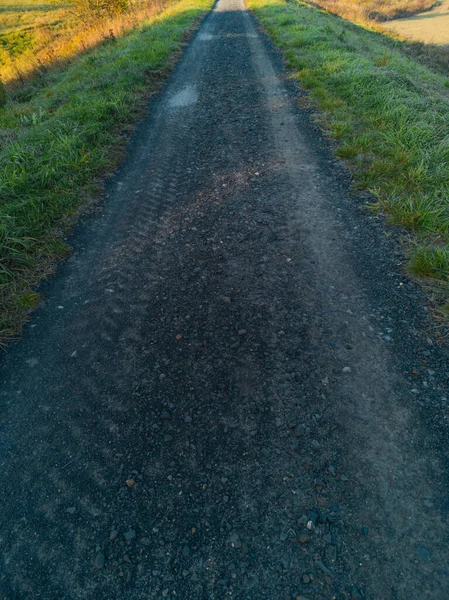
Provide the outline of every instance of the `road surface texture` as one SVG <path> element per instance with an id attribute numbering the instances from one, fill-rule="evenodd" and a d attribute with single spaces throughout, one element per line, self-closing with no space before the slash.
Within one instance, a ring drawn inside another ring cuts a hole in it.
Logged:
<path id="1" fill-rule="evenodd" d="M 401 19 L 396 19 L 382 24 L 383 27 L 393 32 L 416 41 L 440 45 L 449 45 L 449 0 L 442 0 L 439 4 L 429 11 Z"/>
<path id="2" fill-rule="evenodd" d="M 22 341 L 9 349 L 1 363 L 2 434 L 1 547 L 5 563 L 0 574 L 2 599 L 29 599 L 292 599 L 446 600 L 449 596 L 447 382 L 447 354 L 433 343 L 425 305 L 418 291 L 400 273 L 400 256 L 385 236 L 382 222 L 362 209 L 362 201 L 349 193 L 350 179 L 330 154 L 307 112 L 297 108 L 299 90 L 283 74 L 281 58 L 261 33 L 240 0 L 220 0 L 188 48 L 164 92 L 152 103 L 150 117 L 138 128 L 125 163 L 111 181 L 101 212 L 80 225 L 73 239 L 74 253 L 45 289 L 46 300 L 36 313 Z"/>

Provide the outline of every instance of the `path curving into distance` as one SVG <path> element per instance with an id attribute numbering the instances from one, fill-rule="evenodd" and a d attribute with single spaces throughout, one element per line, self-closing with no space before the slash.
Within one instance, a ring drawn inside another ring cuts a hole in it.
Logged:
<path id="1" fill-rule="evenodd" d="M 239 0 L 219 0 L 190 44 L 164 91 L 153 103 L 131 142 L 127 160 L 110 182 L 102 211 L 80 224 L 73 238 L 74 253 L 44 290 L 46 297 L 21 340 L 1 356 L 1 545 L 0 597 L 8 600 L 151 599 L 292 599 L 446 600 L 449 596 L 447 352 L 434 345 L 423 297 L 401 274 L 401 259 L 384 234 L 383 223 L 362 209 L 362 200 L 350 194 L 350 179 L 305 111 L 298 108 L 299 91 L 283 72 L 281 59 Z"/>

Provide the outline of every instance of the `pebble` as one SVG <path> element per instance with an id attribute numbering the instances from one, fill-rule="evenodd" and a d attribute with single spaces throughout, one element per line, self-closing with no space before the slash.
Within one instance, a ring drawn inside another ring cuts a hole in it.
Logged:
<path id="1" fill-rule="evenodd" d="M 99 552 L 96 557 L 95 561 L 95 565 L 97 568 L 101 568 L 104 566 L 105 562 L 105 556 L 103 552 Z"/>
<path id="2" fill-rule="evenodd" d="M 331 545 L 327 547 L 326 552 L 326 560 L 329 562 L 335 562 L 337 558 L 337 551 L 336 547 L 337 546 Z"/>
<path id="3" fill-rule="evenodd" d="M 323 572 L 323 574 L 327 575 L 331 577 L 332 575 L 331 571 L 327 568 L 321 560 L 315 562 L 316 566 Z"/>
<path id="4" fill-rule="evenodd" d="M 220 295 L 219 300 L 224 304 L 230 305 L 231 303 L 231 298 L 227 296 L 221 296 Z"/>
<path id="5" fill-rule="evenodd" d="M 429 562 L 431 559 L 431 552 L 427 547 L 420 545 L 418 545 L 416 551 L 419 559 L 423 562 Z"/>
<path id="6" fill-rule="evenodd" d="M 129 541 L 135 538 L 136 537 L 136 533 L 135 530 L 130 530 L 125 533 L 124 534 L 125 539 L 128 541 Z"/>
<path id="7" fill-rule="evenodd" d="M 349 366 L 347 366 L 343 368 L 342 371 L 343 374 L 349 374 L 353 371 L 352 370 Z"/>
<path id="8" fill-rule="evenodd" d="M 287 553 L 283 555 L 282 562 L 283 569 L 286 571 L 290 569 L 291 563 L 291 558 L 289 554 Z"/>
<path id="9" fill-rule="evenodd" d="M 303 534 L 302 533 L 299 537 L 299 542 L 302 544 L 308 543 L 310 540 L 311 539 L 310 536 Z"/>
<path id="10" fill-rule="evenodd" d="M 238 329 L 238 334 L 239 336 L 243 336 L 247 334 L 247 330 L 243 329 L 239 330 Z"/>
<path id="11" fill-rule="evenodd" d="M 184 557 L 188 557 L 190 554 L 190 547 L 186 545 L 186 546 L 183 547 L 182 552 L 182 553 Z"/>
<path id="12" fill-rule="evenodd" d="M 305 574 L 306 575 L 303 575 L 302 579 L 303 583 L 308 584 L 312 581 L 311 580 L 310 576 Z"/>
<path id="13" fill-rule="evenodd" d="M 66 512 L 70 514 L 74 514 L 76 510 L 76 508 L 74 507 L 69 507 Z"/>
<path id="14" fill-rule="evenodd" d="M 312 510 L 308 512 L 308 519 L 314 524 L 312 525 L 316 525 L 319 516 L 317 511 Z"/>
<path id="15" fill-rule="evenodd" d="M 366 536 L 367 534 L 368 536 L 369 528 L 367 527 L 363 527 L 362 530 L 362 535 Z"/>
<path id="16" fill-rule="evenodd" d="M 288 533 L 282 532 L 280 535 L 280 539 L 281 541 L 285 541 L 287 540 L 289 536 L 288 537 Z"/>
<path id="17" fill-rule="evenodd" d="M 119 530 L 112 530 L 109 537 L 110 541 L 114 541 L 117 537 L 119 532 L 117 531 Z"/>

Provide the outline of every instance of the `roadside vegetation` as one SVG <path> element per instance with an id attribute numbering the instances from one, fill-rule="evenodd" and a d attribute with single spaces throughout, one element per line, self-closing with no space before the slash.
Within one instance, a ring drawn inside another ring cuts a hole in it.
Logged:
<path id="1" fill-rule="evenodd" d="M 447 300 L 449 293 L 449 79 L 403 54 L 400 42 L 363 26 L 359 26 L 303 2 L 278 0 L 249 0 L 249 5 L 277 45 L 283 50 L 288 66 L 303 87 L 309 90 L 309 99 L 318 110 L 316 117 L 331 137 L 338 141 L 337 155 L 348 162 L 353 171 L 357 187 L 370 190 L 373 198 L 371 209 L 388 215 L 390 221 L 408 229 L 409 271 L 424 279 Z M 447 315 L 449 308 L 447 303 L 440 311 Z"/>
<path id="2" fill-rule="evenodd" d="M 97 196 L 101 180 L 117 163 L 120 148 L 126 143 L 125 131 L 141 112 L 141 104 L 166 73 L 186 33 L 212 4 L 212 0 L 181 0 L 158 13 L 144 19 L 132 29 L 110 37 L 66 64 L 42 70 L 22 83 L 8 86 L 5 106 L 0 109 L 0 341 L 9 337 L 20 327 L 27 310 L 35 305 L 39 298 L 32 288 L 51 268 L 51 263 L 67 251 L 61 238 L 64 230 L 75 217 L 81 206 Z"/>

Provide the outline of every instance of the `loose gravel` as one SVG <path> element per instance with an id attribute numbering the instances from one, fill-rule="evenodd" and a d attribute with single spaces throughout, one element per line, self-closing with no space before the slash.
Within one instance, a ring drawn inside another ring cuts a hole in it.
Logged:
<path id="1" fill-rule="evenodd" d="M 220 0 L 188 48 L 164 92 L 151 103 L 149 116 L 138 128 L 123 166 L 110 182 L 101 211 L 81 224 L 73 238 L 73 254 L 43 291 L 47 294 L 21 341 L 3 355 L 0 367 L 2 410 L 2 510 L 0 595 L 5 598 L 62 599 L 295 599 L 446 600 L 449 596 L 447 525 L 447 352 L 434 344 L 424 300 L 413 284 L 401 275 L 401 254 L 386 236 L 383 222 L 363 210 L 363 199 L 351 194 L 349 174 L 332 157 L 310 114 L 296 106 L 302 93 L 286 76 L 281 59 L 239 0 Z"/>

